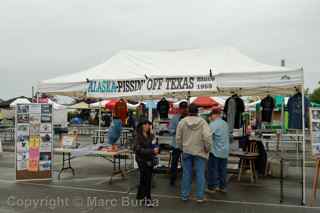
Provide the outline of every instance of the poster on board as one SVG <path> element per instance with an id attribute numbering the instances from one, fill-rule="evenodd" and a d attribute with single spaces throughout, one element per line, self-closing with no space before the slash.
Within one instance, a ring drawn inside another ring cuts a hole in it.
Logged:
<path id="1" fill-rule="evenodd" d="M 311 133 L 312 149 L 312 153 L 315 158 L 318 159 L 320 158 L 320 108 L 310 108 L 310 125 Z"/>
<path id="2" fill-rule="evenodd" d="M 62 139 L 63 143 L 63 147 L 71 147 L 74 143 L 74 137 L 67 135 L 68 136 L 63 136 L 63 141 Z"/>
<path id="3" fill-rule="evenodd" d="M 52 105 L 48 104 L 39 104 L 33 103 L 31 104 L 18 104 L 16 108 L 16 128 L 15 146 L 16 166 L 16 180 L 29 180 L 48 179 L 52 178 L 52 169 L 53 147 Z"/>

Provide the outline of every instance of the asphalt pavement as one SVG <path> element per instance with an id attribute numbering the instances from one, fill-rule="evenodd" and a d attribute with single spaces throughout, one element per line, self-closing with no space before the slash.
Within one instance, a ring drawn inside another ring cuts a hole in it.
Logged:
<path id="1" fill-rule="evenodd" d="M 111 185 L 107 182 L 112 170 L 112 166 L 109 162 L 102 158 L 92 157 L 82 157 L 74 159 L 72 163 L 76 173 L 74 177 L 69 171 L 63 173 L 59 181 L 57 177 L 58 172 L 61 167 L 61 156 L 55 155 L 54 160 L 54 175 L 53 179 L 49 181 L 15 182 L 14 159 L 14 153 L 10 152 L 1 153 L 0 160 L 0 213 L 11 213 L 15 212 L 22 213 L 36 213 L 57 212 L 61 213 L 110 212 L 180 212 L 184 213 L 193 212 L 224 212 L 222 213 L 233 212 L 246 213 L 257 212 L 261 213 L 266 212 L 298 213 L 305 212 L 320 212 L 320 202 L 317 201 L 315 207 L 301 206 L 301 189 L 299 179 L 299 170 L 295 167 L 289 168 L 289 176 L 285 181 L 284 201 L 281 205 L 279 202 L 279 179 L 267 177 L 259 178 L 257 183 L 250 183 L 249 177 L 240 182 L 234 177 L 230 178 L 227 194 L 218 193 L 207 195 L 207 202 L 199 205 L 193 198 L 187 202 L 181 201 L 179 195 L 179 184 L 175 187 L 170 186 L 168 176 L 163 174 L 157 174 L 154 178 L 154 187 L 152 190 L 155 208 L 145 208 L 134 199 L 136 190 L 137 178 L 137 174 L 134 170 L 126 179 L 116 179 Z M 307 186 L 308 188 L 307 197 L 309 201 L 313 171 L 312 168 L 308 168 Z"/>

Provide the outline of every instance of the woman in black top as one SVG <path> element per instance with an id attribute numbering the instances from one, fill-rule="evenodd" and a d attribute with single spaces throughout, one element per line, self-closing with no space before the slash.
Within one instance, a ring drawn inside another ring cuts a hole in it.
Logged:
<path id="1" fill-rule="evenodd" d="M 140 181 L 137 194 L 137 200 L 141 200 L 145 199 L 146 206 L 150 206 L 152 204 L 151 197 L 151 182 L 153 170 L 154 162 L 154 158 L 156 154 L 158 154 L 159 150 L 158 148 L 154 148 L 152 144 L 154 137 L 152 130 L 152 124 L 149 120 L 144 120 L 139 123 L 137 130 L 137 134 L 135 140 L 135 145 L 134 149 L 136 156 L 136 161 L 137 161 L 140 173 Z"/>

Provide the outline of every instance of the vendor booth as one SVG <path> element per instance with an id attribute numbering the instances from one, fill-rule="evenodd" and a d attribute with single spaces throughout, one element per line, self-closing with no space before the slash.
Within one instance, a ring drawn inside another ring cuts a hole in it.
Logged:
<path id="1" fill-rule="evenodd" d="M 244 55 L 234 48 L 225 47 L 214 49 L 196 49 L 176 51 L 175 50 L 167 51 L 121 51 L 102 64 L 81 72 L 62 76 L 40 82 L 38 86 L 38 91 L 42 93 L 68 95 L 66 96 L 88 97 L 109 99 L 116 98 L 129 98 L 141 101 L 147 99 L 156 99 L 161 100 L 166 97 L 172 97 L 180 99 L 184 98 L 188 100 L 193 96 L 231 96 L 235 99 L 239 96 L 267 96 L 268 94 L 285 96 L 294 94 L 300 92 L 302 96 L 301 109 L 303 115 L 305 114 L 304 91 L 304 73 L 302 68 L 298 68 L 294 69 L 286 67 L 274 66 L 260 63 Z M 302 168 L 303 183 L 302 192 L 302 204 L 306 204 L 306 185 L 305 166 L 305 125 L 302 125 L 302 149 L 303 147 Z M 305 124 L 305 117 L 302 116 L 302 124 Z M 165 113 L 159 115 L 165 117 Z"/>

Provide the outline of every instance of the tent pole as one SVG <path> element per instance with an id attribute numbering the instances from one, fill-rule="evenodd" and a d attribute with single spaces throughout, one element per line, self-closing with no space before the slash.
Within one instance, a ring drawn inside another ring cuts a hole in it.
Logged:
<path id="1" fill-rule="evenodd" d="M 284 97 L 281 104 L 281 120 L 282 134 L 286 131 L 284 131 L 285 129 L 285 108 L 284 110 L 285 105 L 284 107 L 285 103 L 284 104 L 285 100 Z M 285 67 L 285 59 L 281 59 L 281 66 L 284 67 Z"/>
<path id="2" fill-rule="evenodd" d="M 148 120 L 152 122 L 153 118 L 152 108 L 149 106 L 148 109 Z"/>
<path id="3" fill-rule="evenodd" d="M 34 86 L 32 86 L 32 98 L 34 98 Z"/>
<path id="4" fill-rule="evenodd" d="M 306 172 L 305 163 L 306 155 L 306 151 L 305 128 L 305 103 L 304 86 L 304 82 L 301 88 L 302 100 L 302 136 L 303 154 L 302 167 L 303 165 L 302 173 L 303 179 L 302 183 L 303 187 L 302 194 L 302 203 L 300 204 L 305 205 L 306 203 Z"/>
<path id="5" fill-rule="evenodd" d="M 101 141 L 101 102 L 102 102 L 100 99 L 99 104 L 99 121 L 98 126 L 99 124 L 98 130 L 99 134 L 98 132 L 98 137 L 99 139 L 98 140 L 100 145 Z"/>
<path id="6" fill-rule="evenodd" d="M 190 106 L 191 102 L 190 104 L 191 95 L 190 91 L 188 91 L 187 98 L 188 103 Z"/>
<path id="7" fill-rule="evenodd" d="M 39 103 L 39 92 L 37 92 L 36 101 L 36 103 Z"/>
<path id="8" fill-rule="evenodd" d="M 285 131 L 285 112 L 284 108 L 285 108 L 284 104 L 284 100 L 283 98 L 281 105 L 281 121 L 282 135 Z"/>

